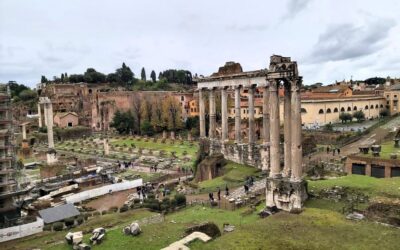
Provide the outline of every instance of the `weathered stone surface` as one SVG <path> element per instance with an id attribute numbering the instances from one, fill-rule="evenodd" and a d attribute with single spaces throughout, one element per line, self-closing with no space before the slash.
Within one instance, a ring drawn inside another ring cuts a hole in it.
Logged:
<path id="1" fill-rule="evenodd" d="M 223 168 L 225 164 L 226 166 L 226 162 L 222 154 L 215 154 L 205 158 L 202 162 L 198 165 L 195 178 L 195 181 L 199 182 L 202 181 L 212 179 L 219 176 L 223 174 Z"/>
<path id="2" fill-rule="evenodd" d="M 218 227 L 215 223 L 211 222 L 207 222 L 202 224 L 201 224 L 190 227 L 187 229 L 185 231 L 186 234 L 190 234 L 194 232 L 200 232 L 204 233 L 212 238 L 215 238 L 221 236 L 221 233 Z"/>

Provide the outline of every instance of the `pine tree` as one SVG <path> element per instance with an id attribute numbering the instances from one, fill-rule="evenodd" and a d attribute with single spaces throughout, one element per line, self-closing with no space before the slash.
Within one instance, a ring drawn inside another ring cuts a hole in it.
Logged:
<path id="1" fill-rule="evenodd" d="M 141 71 L 141 80 L 146 81 L 146 74 L 144 66 Z"/>
<path id="2" fill-rule="evenodd" d="M 156 74 L 154 70 L 152 70 L 150 76 L 153 82 L 156 82 Z"/>

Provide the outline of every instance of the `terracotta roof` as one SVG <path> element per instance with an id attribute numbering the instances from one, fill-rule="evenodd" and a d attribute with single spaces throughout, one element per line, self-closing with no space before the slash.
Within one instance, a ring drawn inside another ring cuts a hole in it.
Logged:
<path id="1" fill-rule="evenodd" d="M 344 85 L 332 85 L 328 86 L 322 86 L 318 88 L 312 90 L 313 93 L 342 93 L 349 89 L 352 89 L 348 86 Z"/>

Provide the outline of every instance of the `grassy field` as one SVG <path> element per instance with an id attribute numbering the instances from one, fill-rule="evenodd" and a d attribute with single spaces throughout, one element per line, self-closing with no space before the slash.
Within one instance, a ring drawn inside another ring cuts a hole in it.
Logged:
<path id="1" fill-rule="evenodd" d="M 400 148 L 395 148 L 394 146 L 394 142 L 392 141 L 388 141 L 382 144 L 381 143 L 381 147 L 380 158 L 386 159 L 390 159 L 390 154 L 395 153 L 397 154 L 400 159 Z M 376 158 L 372 155 L 372 151 L 370 150 L 368 154 L 358 154 L 361 156 L 368 157 L 372 157 Z"/>
<path id="2" fill-rule="evenodd" d="M 111 140 L 111 144 L 120 146 L 125 144 L 129 146 L 129 147 L 133 144 L 138 148 L 151 149 L 159 151 L 160 150 L 164 150 L 169 153 L 175 151 L 178 157 L 179 156 L 183 156 L 183 153 L 186 151 L 188 155 L 192 157 L 192 159 L 195 157 L 198 150 L 198 144 L 194 142 L 192 146 L 191 146 L 189 142 L 185 141 L 182 146 L 177 140 L 174 144 L 170 144 L 170 140 L 167 140 L 165 144 L 161 143 L 159 139 L 158 142 L 154 142 L 150 139 L 147 143 L 143 139 L 139 141 L 134 138 L 130 138 L 128 139 L 115 140 L 115 139 Z"/>
<path id="3" fill-rule="evenodd" d="M 137 237 L 123 236 L 122 229 L 123 223 L 107 231 L 106 240 L 101 244 L 92 249 L 160 249 L 165 247 L 184 236 L 184 230 L 191 225 L 208 221 L 214 222 L 222 230 L 223 223 L 229 223 L 237 227 L 234 232 L 224 234 L 220 237 L 208 243 L 194 242 L 188 246 L 192 249 L 326 249 L 375 249 L 378 244 L 380 249 L 398 249 L 400 230 L 387 227 L 370 222 L 357 222 L 346 220 L 342 214 L 338 212 L 338 204 L 330 201 L 310 200 L 304 212 L 299 215 L 290 214 L 282 212 L 264 219 L 259 219 L 255 212 L 248 215 L 244 215 L 245 208 L 232 211 L 221 210 L 216 208 L 205 208 L 198 206 L 187 208 L 172 214 L 167 215 L 163 223 L 146 225 L 142 226 L 143 233 Z M 40 246 L 44 249 L 72 249 L 65 242 L 57 244 L 44 246 L 42 242 Z M 41 238 L 34 241 L 26 241 L 24 245 L 18 243 L 17 247 L 33 247 L 40 242 Z M 85 239 L 86 243 L 90 235 L 86 233 Z M 56 234 L 63 236 L 65 232 Z"/>
<path id="4" fill-rule="evenodd" d="M 254 176 L 258 174 L 260 170 L 253 167 L 243 165 L 232 162 L 228 162 L 228 164 L 224 166 L 224 171 L 225 171 L 224 175 L 216 178 L 198 183 L 199 188 L 205 190 L 211 190 L 215 191 L 217 187 L 223 188 L 227 185 L 232 188 L 241 185 L 245 180 L 246 176 Z"/>
<path id="5" fill-rule="evenodd" d="M 357 175 L 349 175 L 334 179 L 313 181 L 308 181 L 309 189 L 311 191 L 317 192 L 323 189 L 330 188 L 335 186 L 339 186 L 348 187 L 352 189 L 360 191 L 372 197 L 377 196 L 381 196 L 396 197 L 400 198 L 400 177 L 392 178 L 383 178 L 381 179 L 372 177 Z"/>
<path id="6" fill-rule="evenodd" d="M 124 178 L 128 178 L 128 180 L 130 176 L 140 175 L 140 176 L 143 180 L 143 182 L 150 182 L 155 180 L 163 175 L 162 173 L 157 173 L 151 172 L 153 173 L 141 172 L 130 169 L 127 169 L 126 171 L 116 175 L 117 177 Z"/>

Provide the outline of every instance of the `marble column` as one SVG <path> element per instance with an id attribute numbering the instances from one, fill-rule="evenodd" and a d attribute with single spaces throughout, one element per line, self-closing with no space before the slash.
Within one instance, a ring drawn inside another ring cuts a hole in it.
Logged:
<path id="1" fill-rule="evenodd" d="M 228 119 L 227 100 L 227 91 L 225 87 L 224 86 L 221 90 L 221 113 L 222 123 L 221 125 L 222 129 L 222 133 L 221 138 L 222 142 L 228 141 Z"/>
<path id="2" fill-rule="evenodd" d="M 215 139 L 216 129 L 216 114 L 215 95 L 215 91 L 214 89 L 210 89 L 209 92 L 209 132 L 209 138 L 211 139 Z"/>
<path id="3" fill-rule="evenodd" d="M 288 177 L 290 177 L 291 167 L 291 146 L 292 148 L 291 139 L 291 131 L 292 127 L 291 118 L 291 86 L 290 82 L 286 81 L 284 84 L 284 163 L 283 176 Z"/>
<path id="4" fill-rule="evenodd" d="M 42 118 L 41 109 L 41 105 L 39 102 L 37 106 L 38 106 L 38 125 L 40 129 L 42 126 Z"/>
<path id="5" fill-rule="evenodd" d="M 263 143 L 265 147 L 270 141 L 270 131 L 269 110 L 269 103 L 270 95 L 269 86 L 265 86 L 263 89 L 263 103 L 262 108 L 263 116 Z"/>
<path id="6" fill-rule="evenodd" d="M 43 105 L 44 109 L 43 111 L 44 115 L 44 125 L 47 126 L 48 126 L 48 119 L 47 121 L 48 118 L 46 104 Z"/>
<path id="7" fill-rule="evenodd" d="M 50 149 L 54 149 L 54 145 L 53 130 L 53 116 L 52 103 L 50 102 L 45 104 L 45 112 L 47 123 L 47 128 L 48 142 L 48 146 Z"/>
<path id="8" fill-rule="evenodd" d="M 280 177 L 280 131 L 279 108 L 279 98 L 278 94 L 279 82 L 273 78 L 270 82 L 270 104 L 269 102 L 270 110 L 270 167 L 270 177 L 274 178 L 275 177 Z"/>
<path id="9" fill-rule="evenodd" d="M 26 124 L 22 124 L 22 139 L 25 140 L 27 139 L 26 132 Z"/>
<path id="10" fill-rule="evenodd" d="M 292 144 L 291 149 L 292 154 L 291 157 L 291 165 L 292 169 L 291 180 L 294 181 L 301 181 L 303 172 L 302 161 L 302 133 L 301 135 L 302 130 L 301 109 L 300 89 L 301 85 L 301 78 L 291 81 L 291 111 L 292 109 L 291 116 L 291 140 Z"/>
<path id="11" fill-rule="evenodd" d="M 205 106 L 203 94 L 203 90 L 201 89 L 199 89 L 199 113 L 200 131 L 200 136 L 201 138 L 205 138 L 206 136 L 205 119 Z"/>
<path id="12" fill-rule="evenodd" d="M 254 95 L 255 89 L 252 85 L 248 90 L 248 120 L 249 124 L 247 125 L 249 126 L 248 131 L 249 129 L 248 136 L 248 142 L 250 145 L 255 143 L 255 137 L 254 133 L 255 129 L 254 124 Z"/>
<path id="13" fill-rule="evenodd" d="M 235 89 L 235 142 L 237 143 L 241 143 L 241 111 L 240 104 L 241 100 L 240 95 L 240 86 L 236 86 Z"/>

